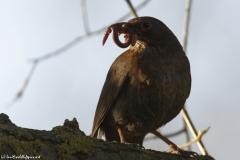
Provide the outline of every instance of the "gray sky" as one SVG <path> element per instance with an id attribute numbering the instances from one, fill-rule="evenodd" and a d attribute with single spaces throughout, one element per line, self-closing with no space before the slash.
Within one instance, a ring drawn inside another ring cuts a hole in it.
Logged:
<path id="1" fill-rule="evenodd" d="M 117 47 L 110 37 L 103 48 L 101 43 L 104 33 L 84 40 L 59 56 L 47 60 L 39 64 L 22 99 L 17 102 L 12 106 L 7 108 L 6 104 L 10 102 L 21 86 L 31 67 L 27 60 L 31 58 L 35 58 L 56 50 L 81 35 L 85 34 L 82 18 L 82 14 L 79 0 L 66 1 L 62 0 L 37 0 L 33 1 L 29 0 L 14 1 L 10 0 L 1 0 L 0 6 L 0 112 L 6 113 L 16 125 L 27 128 L 50 130 L 57 125 L 62 125 L 65 119 L 77 118 L 81 130 L 90 135 L 96 105 L 108 70 L 115 58 L 125 50 Z M 238 155 L 240 128 L 240 106 L 240 77 L 239 73 L 240 63 L 240 47 L 239 43 L 240 31 L 240 1 L 236 0 L 226 1 L 222 0 L 202 1 L 193 1 L 192 8 L 187 53 L 191 64 L 192 82 L 191 94 L 187 102 L 187 109 L 197 129 L 201 130 L 211 126 L 209 132 L 203 137 L 203 141 L 209 153 L 218 160 L 235 159 Z M 139 16 L 150 16 L 160 19 L 171 29 L 181 42 L 185 7 L 185 0 L 152 0 L 142 9 L 138 11 Z M 130 10 L 124 0 L 111 1 L 107 0 L 87 0 L 87 6 L 90 30 L 94 31 L 110 24 Z M 179 116 L 162 128 L 162 133 L 171 133 L 182 128 L 181 116 Z M 158 150 L 167 150 L 168 146 L 159 140 L 144 142 L 144 147 Z M 185 143 L 185 135 L 171 138 L 178 145 Z M 194 144 L 192 150 L 199 152 L 198 147 Z M 133 0 L 134 7 L 141 2 Z"/>

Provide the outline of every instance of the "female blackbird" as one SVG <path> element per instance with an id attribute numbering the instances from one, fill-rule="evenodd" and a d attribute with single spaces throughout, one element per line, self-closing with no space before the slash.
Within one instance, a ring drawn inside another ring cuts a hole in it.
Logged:
<path id="1" fill-rule="evenodd" d="M 129 49 L 116 58 L 109 70 L 98 103 L 95 114 L 91 136 L 94 137 L 105 135 L 107 141 L 117 141 L 123 143 L 135 143 L 142 145 L 144 137 L 149 133 L 153 133 L 160 138 L 170 146 L 170 152 L 191 156 L 197 153 L 184 151 L 180 149 L 172 142 L 155 130 L 175 118 L 183 107 L 185 102 L 189 95 L 191 86 L 191 82 L 190 65 L 188 59 L 185 54 L 180 43 L 172 32 L 164 23 L 153 17 L 139 17 L 131 19 L 127 22 L 118 23 L 111 25 L 107 30 L 102 44 L 104 44 L 109 34 L 113 31 L 113 39 L 119 47 L 125 48 L 130 45 Z M 123 43 L 117 38 L 121 33 L 125 34 L 125 42 Z"/>

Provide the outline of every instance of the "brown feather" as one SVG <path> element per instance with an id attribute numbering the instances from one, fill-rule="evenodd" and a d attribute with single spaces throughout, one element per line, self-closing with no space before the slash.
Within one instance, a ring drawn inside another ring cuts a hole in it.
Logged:
<path id="1" fill-rule="evenodd" d="M 130 143 L 135 143 L 142 144 L 145 135 L 153 131 L 172 120 L 179 113 L 190 93 L 191 84 L 190 65 L 181 45 L 175 36 L 167 26 L 157 19 L 150 17 L 141 17 L 139 18 L 135 18 L 127 22 L 128 31 L 137 35 L 137 40 L 135 45 L 130 47 L 127 51 L 122 54 L 115 60 L 110 68 L 100 96 L 95 115 L 91 137 L 97 137 L 99 128 L 104 133 L 107 140 L 114 141 L 112 140 L 121 141 L 117 129 L 120 128 L 126 141 Z M 143 28 L 143 23 L 147 21 L 152 25 L 149 29 Z"/>

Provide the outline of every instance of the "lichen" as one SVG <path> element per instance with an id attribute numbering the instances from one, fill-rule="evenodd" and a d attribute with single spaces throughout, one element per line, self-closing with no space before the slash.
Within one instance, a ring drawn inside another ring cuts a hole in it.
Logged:
<path id="1" fill-rule="evenodd" d="M 84 135 L 82 133 L 79 129 L 73 128 L 65 126 L 56 126 L 58 127 L 54 127 L 51 132 L 55 135 L 57 139 L 60 143 L 58 144 L 56 144 L 55 148 L 57 151 L 59 160 L 60 159 L 72 159 L 72 156 L 80 155 L 85 154 L 94 150 L 95 144 L 92 139 L 88 138 Z"/>
<path id="2" fill-rule="evenodd" d="M 8 116 L 2 113 L 1 115 L 0 113 L 0 123 L 1 121 L 0 128 L 0 150 L 4 150 L 5 147 L 9 148 L 8 152 L 10 153 L 8 154 L 20 155 L 37 156 L 41 156 L 41 159 L 45 159 L 44 158 L 41 154 L 38 153 L 42 150 L 43 144 L 40 140 L 34 138 L 28 131 L 29 130 L 19 127 L 18 127 L 9 120 Z"/>
<path id="3" fill-rule="evenodd" d="M 15 137 L 18 139 L 22 139 L 31 140 L 33 139 L 32 135 L 29 133 L 28 132 L 26 129 L 19 127 L 13 126 L 15 125 L 10 125 L 10 126 L 5 124 L 4 126 L 4 124 L 0 124 L 0 130 L 1 130 L 6 133 L 6 132 Z"/>
<path id="4" fill-rule="evenodd" d="M 47 160 L 45 159 L 51 160 L 56 159 L 63 160 L 96 159 L 101 160 L 110 159 L 114 159 L 118 160 L 123 159 L 166 159 L 170 160 L 177 159 L 187 159 L 179 155 L 174 155 L 166 153 L 161 153 L 156 151 L 150 150 L 143 150 L 140 148 L 131 148 L 131 146 L 126 147 L 122 144 L 113 142 L 105 141 L 93 138 L 86 136 L 83 132 L 79 130 L 78 122 L 74 118 L 72 121 L 66 120 L 65 121 L 63 126 L 54 127 L 52 131 L 41 131 L 32 129 L 28 129 L 22 128 L 17 126 L 11 122 L 7 115 L 3 114 L 0 114 L 0 154 L 4 156 L 7 155 L 17 155 L 15 156 L 23 155 L 40 157 L 40 159 Z M 212 160 L 214 159 L 209 156 L 200 156 L 193 159 Z"/>
<path id="5" fill-rule="evenodd" d="M 40 155 L 38 153 L 41 149 L 43 146 L 42 142 L 38 140 L 30 141 L 21 141 L 12 136 L 5 136 L 1 137 L 1 145 L 6 145 L 12 148 L 12 149 L 16 155 L 22 155 L 24 154 L 29 155 L 36 156 Z"/>

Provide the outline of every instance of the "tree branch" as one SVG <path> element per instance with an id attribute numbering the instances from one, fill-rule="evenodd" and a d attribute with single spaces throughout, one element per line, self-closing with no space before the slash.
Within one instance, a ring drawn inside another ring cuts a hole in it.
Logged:
<path id="1" fill-rule="evenodd" d="M 127 3 L 130 8 L 131 11 L 134 16 L 134 17 L 138 17 L 138 16 L 130 0 L 126 0 Z"/>
<path id="2" fill-rule="evenodd" d="M 89 28 L 88 18 L 87 14 L 86 1 L 85 0 L 81 0 L 81 7 L 83 20 L 84 24 L 83 22 L 84 26 L 84 28 L 87 35 L 90 31 Z"/>
<path id="3" fill-rule="evenodd" d="M 162 136 L 169 138 L 170 137 L 172 137 L 178 135 L 184 132 L 185 132 L 185 128 L 182 128 L 182 129 L 173 133 L 167 134 Z M 153 136 L 149 136 L 151 137 L 146 137 L 144 140 L 144 141 L 156 139 L 159 139 L 159 137 Z"/>
<path id="4" fill-rule="evenodd" d="M 26 77 L 23 84 L 21 88 L 14 97 L 14 99 L 6 106 L 10 106 L 12 105 L 20 98 L 21 98 L 28 85 L 30 81 L 30 78 L 33 74 L 38 63 L 54 57 L 59 55 L 63 53 L 79 43 L 80 41 L 90 37 L 94 35 L 100 34 L 100 33 L 104 32 L 107 27 L 108 26 L 99 29 L 95 31 L 91 32 L 89 32 L 88 23 L 86 15 L 87 14 L 86 11 L 83 11 L 85 15 L 85 17 L 83 14 L 84 24 L 86 33 L 87 34 L 76 37 L 76 38 L 65 45 L 54 51 L 33 59 L 29 59 L 28 61 L 32 63 L 34 63 L 33 64 L 30 70 L 29 75 L 32 75 Z M 151 0 L 144 0 L 143 2 L 136 7 L 136 10 L 140 9 L 146 5 Z M 129 12 L 117 20 L 115 21 L 117 22 L 122 21 L 131 15 L 131 12 Z M 81 2 L 82 8 L 85 8 L 85 2 L 86 1 L 82 0 L 82 4 Z"/>
<path id="5" fill-rule="evenodd" d="M 196 142 L 200 141 L 202 137 L 205 133 L 207 133 L 210 128 L 209 126 L 208 128 L 202 131 L 199 131 L 199 132 L 196 138 L 191 140 L 187 143 L 183 145 L 179 146 L 178 147 L 182 149 L 187 147 Z"/>
<path id="6" fill-rule="evenodd" d="M 183 33 L 183 44 L 182 42 L 183 49 L 185 52 L 186 53 L 187 44 L 188 32 L 190 17 L 191 1 L 192 0 L 187 0 L 186 2 L 186 6 L 185 11 L 186 9 L 185 16 L 184 26 Z M 184 107 L 181 111 L 183 118 L 188 127 L 192 134 L 195 139 L 197 138 L 197 133 L 195 128 L 188 114 L 186 108 L 185 110 L 185 105 Z M 198 140 L 197 143 L 197 144 L 200 150 L 203 155 L 207 155 L 208 154 L 206 148 L 205 148 L 203 143 L 200 138 L 199 142 Z"/>
<path id="7" fill-rule="evenodd" d="M 56 160 L 61 159 L 65 160 L 69 159 L 80 160 L 120 160 L 124 159 L 155 160 L 192 160 L 193 158 L 188 158 L 181 155 L 178 155 L 150 150 L 144 150 L 140 148 L 131 146 L 126 146 L 122 144 L 113 142 L 105 141 L 87 136 L 79 129 L 79 125 L 75 117 L 72 121 L 66 120 L 62 126 L 56 126 L 50 131 L 30 129 L 19 127 L 12 123 L 8 116 L 2 113 L 0 116 L 0 147 L 1 159 L 8 159 L 8 157 L 29 157 L 37 159 L 47 159 Z M 209 156 L 198 156 L 193 159 L 198 160 L 213 160 L 213 158 Z"/>
<path id="8" fill-rule="evenodd" d="M 186 0 L 185 15 L 184 27 L 183 32 L 183 39 L 182 44 L 184 52 L 186 53 L 187 42 L 188 36 L 188 32 L 190 17 L 190 16 L 191 0 Z"/>

